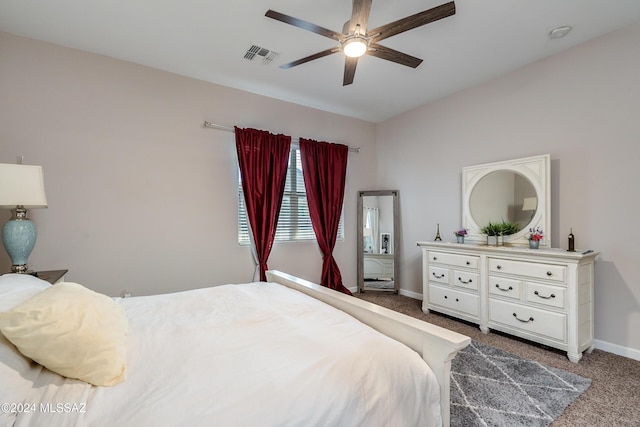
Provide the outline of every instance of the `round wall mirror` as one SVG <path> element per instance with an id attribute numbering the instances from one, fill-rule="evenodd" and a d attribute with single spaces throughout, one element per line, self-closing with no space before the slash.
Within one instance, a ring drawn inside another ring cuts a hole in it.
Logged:
<path id="1" fill-rule="evenodd" d="M 544 238 L 540 246 L 550 247 L 550 155 L 537 156 L 467 167 L 463 168 L 462 179 L 463 192 L 462 197 L 462 226 L 468 230 L 467 239 L 472 242 L 486 243 L 487 239 L 481 230 L 489 223 L 509 222 L 520 225 L 520 231 L 507 237 L 504 241 L 514 245 L 528 245 L 527 235 L 530 228 L 540 227 L 544 232 Z"/>
<path id="2" fill-rule="evenodd" d="M 472 190 L 470 195 L 469 206 L 472 218 L 478 224 L 482 226 L 490 222 L 496 222 L 507 221 L 519 225 L 519 229 L 529 228 L 529 224 L 535 215 L 537 207 L 537 195 L 536 190 L 531 181 L 519 173 L 511 171 L 496 171 L 487 174 L 478 181 Z"/>

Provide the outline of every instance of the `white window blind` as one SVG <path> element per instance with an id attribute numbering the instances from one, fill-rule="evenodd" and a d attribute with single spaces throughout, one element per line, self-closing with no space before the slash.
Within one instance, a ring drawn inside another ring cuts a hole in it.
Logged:
<path id="1" fill-rule="evenodd" d="M 302 165 L 300 157 L 300 149 L 292 144 L 289 160 L 284 194 L 275 237 L 275 242 L 311 241 L 316 239 L 309 214 L 306 194 L 302 172 Z M 238 240 L 241 245 L 246 245 L 250 244 L 246 211 L 240 175 L 238 172 Z M 344 241 L 343 215 L 341 215 L 337 240 Z"/>

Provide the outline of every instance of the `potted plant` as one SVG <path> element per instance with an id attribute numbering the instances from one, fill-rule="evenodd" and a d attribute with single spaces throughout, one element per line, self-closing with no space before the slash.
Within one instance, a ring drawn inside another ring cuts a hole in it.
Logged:
<path id="1" fill-rule="evenodd" d="M 520 226 L 517 224 L 509 222 L 503 220 L 501 224 L 500 223 L 501 232 L 499 235 L 498 240 L 498 244 L 503 246 L 504 242 L 504 236 L 508 236 L 516 233 L 520 230 Z"/>
<path id="2" fill-rule="evenodd" d="M 520 229 L 520 225 L 506 221 L 503 221 L 499 223 L 494 223 L 490 222 L 485 226 L 481 230 L 482 233 L 487 235 L 487 244 L 499 245 L 503 244 L 503 236 L 511 235 L 517 233 Z"/>
<path id="3" fill-rule="evenodd" d="M 487 245 L 497 245 L 497 237 L 501 231 L 500 224 L 498 223 L 492 223 L 491 220 L 488 224 L 481 228 L 482 233 L 487 235 Z"/>
<path id="4" fill-rule="evenodd" d="M 457 243 L 464 243 L 464 239 L 467 234 L 467 230 L 465 228 L 454 231 L 457 241 Z"/>
<path id="5" fill-rule="evenodd" d="M 540 242 L 543 238 L 543 230 L 538 227 L 534 227 L 536 228 L 530 228 L 529 231 L 529 235 L 528 233 L 527 238 L 529 241 L 529 245 L 531 249 L 538 249 L 539 247 Z"/>
<path id="6" fill-rule="evenodd" d="M 509 222 L 504 221 L 500 224 L 501 230 L 501 234 L 504 235 L 509 235 L 514 234 L 520 231 L 520 226 L 517 224 Z"/>

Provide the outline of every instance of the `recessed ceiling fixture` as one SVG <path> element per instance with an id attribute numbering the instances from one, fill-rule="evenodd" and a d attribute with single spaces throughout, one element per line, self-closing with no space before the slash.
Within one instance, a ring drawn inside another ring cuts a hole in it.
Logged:
<path id="1" fill-rule="evenodd" d="M 412 15 L 373 29 L 367 27 L 372 4 L 372 0 L 352 0 L 352 13 L 351 18 L 344 27 L 342 33 L 327 29 L 303 20 L 271 10 L 266 11 L 265 16 L 323 36 L 334 40 L 338 45 L 314 54 L 280 66 L 280 68 L 287 69 L 342 51 L 345 55 L 345 63 L 343 79 L 343 86 L 353 84 L 358 58 L 365 54 L 410 67 L 415 68 L 421 64 L 422 60 L 399 51 L 380 45 L 380 41 L 393 36 L 456 14 L 456 9 L 454 1 Z"/>
<path id="2" fill-rule="evenodd" d="M 565 36 L 571 31 L 572 27 L 570 26 L 563 26 L 555 28 L 554 29 L 550 31 L 548 35 L 549 39 L 554 39 L 561 38 Z"/>

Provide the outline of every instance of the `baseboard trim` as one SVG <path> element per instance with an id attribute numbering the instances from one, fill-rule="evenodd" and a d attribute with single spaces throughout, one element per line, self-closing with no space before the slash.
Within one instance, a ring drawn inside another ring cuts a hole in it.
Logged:
<path id="1" fill-rule="evenodd" d="M 618 355 L 640 361 L 640 350 L 622 346 L 617 344 L 615 344 L 600 340 L 595 340 L 595 344 L 597 349 L 612 353 Z"/>
<path id="2" fill-rule="evenodd" d="M 406 296 L 414 299 L 421 300 L 422 300 L 422 293 L 417 293 L 415 292 L 402 289 L 400 289 L 399 292 L 400 295 Z"/>

